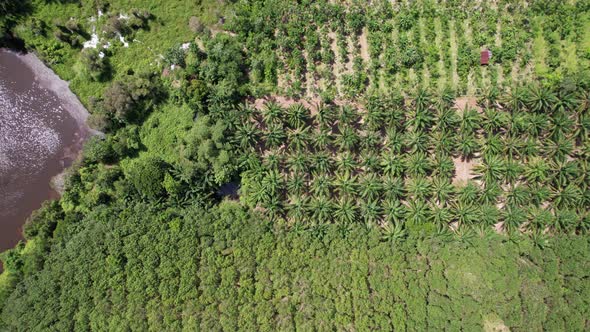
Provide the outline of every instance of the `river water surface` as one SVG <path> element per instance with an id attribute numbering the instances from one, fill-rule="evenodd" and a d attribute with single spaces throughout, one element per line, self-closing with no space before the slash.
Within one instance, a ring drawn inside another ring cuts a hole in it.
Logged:
<path id="1" fill-rule="evenodd" d="M 59 194 L 50 186 L 51 179 L 60 173 L 72 163 L 80 149 L 84 139 L 88 136 L 88 128 L 84 125 L 87 114 L 80 102 L 69 90 L 66 82 L 62 81 L 32 54 L 22 55 L 0 49 L 0 251 L 13 247 L 22 237 L 22 226 L 33 210 L 38 209 L 44 201 L 58 198 Z"/>

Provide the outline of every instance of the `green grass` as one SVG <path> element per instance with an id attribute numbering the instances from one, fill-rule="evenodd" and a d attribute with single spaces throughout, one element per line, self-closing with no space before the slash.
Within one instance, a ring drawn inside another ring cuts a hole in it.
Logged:
<path id="1" fill-rule="evenodd" d="M 224 16 L 227 6 L 218 4 L 217 0 L 192 1 L 172 0 L 159 0 L 153 1 L 138 0 L 134 1 L 115 1 L 106 12 L 129 14 L 132 9 L 140 9 L 149 11 L 155 18 L 149 22 L 149 29 L 135 31 L 131 36 L 125 37 L 130 46 L 126 48 L 116 39 L 110 40 L 111 46 L 107 57 L 113 71 L 112 79 L 125 75 L 130 70 L 136 72 L 161 70 L 161 56 L 171 47 L 194 40 L 195 34 L 188 28 L 188 23 L 191 16 L 198 16 L 204 24 L 209 25 L 216 23 L 220 15 Z M 85 2 L 81 5 L 75 4 L 62 4 L 58 2 L 47 2 L 43 0 L 36 0 L 34 3 L 35 13 L 15 29 L 18 36 L 26 40 L 29 47 L 34 48 L 43 56 L 43 52 L 39 50 L 41 45 L 56 44 L 62 46 L 62 61 L 58 63 L 52 63 L 51 66 L 62 79 L 70 81 L 72 89 L 85 104 L 90 96 L 100 96 L 107 82 L 91 82 L 79 76 L 74 69 L 77 61 L 79 50 L 56 40 L 53 34 L 57 22 L 65 22 L 72 17 L 78 19 L 87 33 L 91 34 L 93 23 L 88 20 L 92 17 L 96 17 L 98 9 L 94 7 L 93 2 Z M 45 36 L 35 36 L 30 28 L 33 17 L 44 22 L 47 27 Z M 105 20 L 104 15 L 97 23 L 98 31 Z M 49 62 L 46 56 L 45 62 Z"/>
<path id="2" fill-rule="evenodd" d="M 187 131 L 193 126 L 193 111 L 187 106 L 178 106 L 171 104 L 166 104 L 158 110 L 151 114 L 142 127 L 140 133 L 142 142 L 146 147 L 149 152 L 159 156 L 168 162 L 172 163 L 178 161 L 178 147 Z"/>

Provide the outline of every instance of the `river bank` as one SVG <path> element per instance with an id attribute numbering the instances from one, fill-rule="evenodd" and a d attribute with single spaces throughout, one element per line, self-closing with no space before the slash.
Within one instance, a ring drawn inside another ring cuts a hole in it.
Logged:
<path id="1" fill-rule="evenodd" d="M 74 93 L 70 91 L 68 82 L 62 80 L 33 53 L 23 54 L 0 48 L 0 251 L 11 248 L 22 239 L 22 226 L 33 211 L 39 208 L 44 201 L 59 198 L 63 185 L 63 173 L 79 155 L 84 142 L 94 132 L 85 124 L 89 114 Z"/>

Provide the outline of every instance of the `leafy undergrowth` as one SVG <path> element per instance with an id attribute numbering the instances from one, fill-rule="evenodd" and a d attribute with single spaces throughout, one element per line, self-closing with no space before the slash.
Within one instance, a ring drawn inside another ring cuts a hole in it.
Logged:
<path id="1" fill-rule="evenodd" d="M 229 331 L 314 330 L 477 330 L 492 326 L 505 326 L 513 330 L 583 330 L 588 326 L 590 290 L 588 286 L 590 249 L 587 238 L 562 236 L 552 239 L 543 251 L 526 238 L 509 241 L 500 236 L 474 237 L 465 242 L 447 241 L 443 238 L 399 241 L 383 238 L 381 232 L 356 226 L 348 228 L 332 225 L 318 228 L 312 232 L 272 230 L 271 225 L 233 203 L 224 203 L 208 212 L 198 209 L 179 211 L 162 210 L 143 204 L 121 210 L 105 207 L 98 209 L 54 239 L 56 245 L 46 259 L 43 270 L 23 281 L 9 298 L 1 317 L 9 330 L 109 330 L 113 328 L 135 330 L 225 330 Z"/>

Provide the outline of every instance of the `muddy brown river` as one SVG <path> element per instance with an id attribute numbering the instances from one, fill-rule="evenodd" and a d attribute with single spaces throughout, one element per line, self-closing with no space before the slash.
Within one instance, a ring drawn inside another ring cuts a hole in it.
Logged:
<path id="1" fill-rule="evenodd" d="M 60 80 L 57 76 L 32 54 L 23 55 L 0 49 L 0 252 L 12 247 L 22 239 L 22 226 L 33 211 L 39 208 L 44 201 L 58 198 L 59 194 L 50 185 L 52 178 L 62 172 L 70 165 L 80 150 L 83 142 L 89 132 L 84 123 L 87 116 L 86 111 L 64 81 Z"/>

